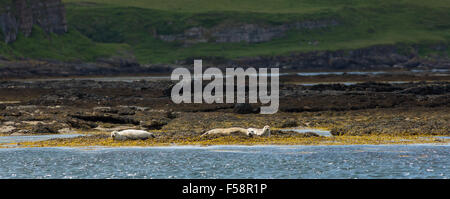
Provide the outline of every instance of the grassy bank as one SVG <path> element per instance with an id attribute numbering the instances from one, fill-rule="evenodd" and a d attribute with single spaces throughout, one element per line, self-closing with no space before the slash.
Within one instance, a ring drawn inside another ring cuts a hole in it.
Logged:
<path id="1" fill-rule="evenodd" d="M 25 58 L 38 59 L 49 59 L 65 61 L 76 61 L 80 60 L 85 61 L 92 61 L 98 58 L 114 56 L 123 56 L 130 51 L 130 46 L 124 43 L 120 44 L 114 43 L 105 43 L 95 42 L 85 36 L 75 29 L 71 28 L 69 29 L 68 33 L 61 35 L 45 33 L 40 27 L 35 26 L 30 37 L 25 37 L 22 33 L 18 34 L 17 40 L 14 42 L 9 44 L 5 44 L 1 38 L 0 44 L 0 56 L 11 59 L 21 59 Z M 4 37 L 0 33 L 0 38 Z"/>
<path id="2" fill-rule="evenodd" d="M 73 26 L 93 39 L 100 42 L 124 42 L 132 46 L 137 57 L 141 62 L 163 63 L 193 57 L 215 57 L 234 58 L 250 56 L 287 54 L 291 52 L 305 52 L 319 50 L 355 49 L 374 45 L 403 43 L 408 44 L 447 42 L 450 37 L 448 22 L 450 18 L 448 6 L 443 6 L 442 2 L 434 1 L 426 5 L 417 1 L 329 1 L 317 3 L 313 1 L 289 1 L 273 2 L 245 1 L 244 5 L 230 3 L 228 1 L 209 3 L 205 1 L 194 1 L 190 3 L 172 2 L 179 7 L 171 7 L 157 1 L 133 1 L 134 3 L 111 1 L 111 3 L 91 5 L 69 4 L 69 21 Z M 164 42 L 152 37 L 151 32 L 157 32 L 162 34 L 173 33 L 178 33 L 191 27 L 212 27 L 220 24 L 235 23 L 252 23 L 273 25 L 308 20 L 318 20 L 320 19 L 334 19 L 340 22 L 340 26 L 307 30 L 291 31 L 284 37 L 267 42 L 251 44 L 245 43 L 205 43 L 192 45 L 187 47 L 180 43 L 174 42 Z M 312 41 L 318 41 L 318 45 L 308 45 Z M 105 1 L 94 1 L 96 3 L 105 3 Z"/>
<path id="3" fill-rule="evenodd" d="M 252 56 L 288 54 L 294 52 L 307 52 L 321 50 L 356 49 L 375 45 L 394 44 L 419 45 L 424 46 L 420 53 L 424 56 L 436 52 L 426 48 L 427 44 L 446 43 L 450 42 L 450 0 L 433 0 L 429 1 L 409 0 L 392 1 L 388 0 L 327 0 L 323 1 L 301 0 L 262 1 L 248 0 L 244 1 L 228 0 L 211 1 L 203 0 L 184 1 L 180 0 L 137 0 L 133 1 L 117 0 L 63 0 L 66 4 L 68 22 L 73 32 L 67 36 L 54 36 L 54 42 L 45 41 L 44 45 L 39 38 L 19 38 L 18 44 L 10 46 L 0 45 L 2 54 L 26 56 L 47 58 L 92 60 L 96 58 L 116 54 L 118 49 L 128 49 L 141 63 L 172 63 L 176 61 L 194 57 L 219 57 L 229 59 Z M 206 43 L 186 45 L 180 42 L 165 42 L 155 38 L 153 34 L 176 34 L 193 27 L 201 27 L 210 28 L 219 25 L 230 26 L 237 23 L 249 23 L 270 26 L 310 20 L 332 19 L 339 22 L 338 26 L 305 30 L 292 30 L 282 37 L 267 42 L 257 43 Z M 36 52 L 32 46 L 51 46 Z M 87 42 L 79 45 L 79 40 Z M 27 43 L 37 43 L 29 47 Z M 78 35 L 78 31 L 83 35 Z"/>
<path id="4" fill-rule="evenodd" d="M 31 36 L 27 38 L 20 34 L 19 33 L 17 41 L 7 45 L 5 44 L 1 44 L 1 54 L 11 58 L 22 58 L 45 59 L 50 59 L 66 61 L 85 60 L 94 60 L 100 57 L 119 56 L 126 53 L 129 48 L 128 44 L 115 44 L 94 42 L 90 39 L 83 35 L 78 31 L 74 29 L 70 29 L 67 33 L 63 35 L 49 34 L 45 33 L 41 28 L 35 26 Z"/>

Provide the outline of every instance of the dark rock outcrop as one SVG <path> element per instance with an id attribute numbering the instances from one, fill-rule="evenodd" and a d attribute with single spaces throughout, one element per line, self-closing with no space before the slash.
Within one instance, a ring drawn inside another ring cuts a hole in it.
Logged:
<path id="1" fill-rule="evenodd" d="M 89 121 L 87 121 L 79 119 L 74 118 L 70 118 L 65 122 L 71 127 L 77 129 L 83 129 L 83 130 L 95 128 L 98 126 L 96 123 Z"/>
<path id="2" fill-rule="evenodd" d="M 195 27 L 185 30 L 184 33 L 167 35 L 156 35 L 159 39 L 170 42 L 175 41 L 181 41 L 186 44 L 204 43 L 208 42 L 223 43 L 233 43 L 242 42 L 253 43 L 270 41 L 276 38 L 283 37 L 288 30 L 307 30 L 319 28 L 324 28 L 339 25 L 338 21 L 330 19 L 322 19 L 324 20 L 305 21 L 275 26 L 254 24 L 246 24 L 224 25 L 219 25 L 212 28 Z"/>
<path id="3" fill-rule="evenodd" d="M 112 62 L 108 63 L 102 62 L 91 63 L 69 62 L 63 62 L 51 60 L 37 61 L 31 60 L 9 61 L 0 61 L 0 78 L 24 78 L 37 77 L 41 78 L 43 77 L 86 76 L 103 75 L 101 76 L 116 75 L 146 74 L 151 73 L 170 73 L 175 68 L 180 66 L 174 65 L 160 65 L 162 64 L 144 65 L 135 64 L 133 65 L 124 65 L 123 62 Z"/>
<path id="4" fill-rule="evenodd" d="M 66 12 L 61 0 L 35 0 L 31 1 L 25 0 L 13 0 L 11 5 L 6 8 L 4 12 L 0 14 L 0 27 L 3 33 L 4 39 L 6 43 L 14 42 L 19 31 L 23 33 L 27 37 L 31 35 L 32 29 L 34 25 L 41 27 L 45 32 L 50 33 L 62 34 L 67 32 Z"/>
<path id="5" fill-rule="evenodd" d="M 162 129 L 164 126 L 168 124 L 168 122 L 164 120 L 154 120 L 150 121 L 141 121 L 140 125 L 142 125 L 140 126 L 149 130 L 156 130 L 154 129 L 158 130 Z"/>
<path id="6" fill-rule="evenodd" d="M 337 70 L 342 69 L 360 69 L 358 70 L 376 68 L 380 69 L 393 67 L 399 64 L 406 63 L 410 60 L 416 57 L 413 53 L 403 53 L 401 49 L 394 45 L 379 45 L 365 48 L 350 50 L 326 51 L 320 51 L 301 53 L 293 53 L 289 55 L 252 57 L 239 59 L 233 61 L 233 65 L 248 66 L 257 66 L 276 67 L 283 66 L 284 69 L 311 69 L 309 68 L 318 69 L 333 69 Z"/>
<path id="7" fill-rule="evenodd" d="M 99 122 L 115 124 L 131 124 L 138 125 L 141 123 L 140 122 L 133 119 L 134 118 L 123 117 L 112 115 L 74 115 L 70 117 L 72 117 L 76 119 L 82 120 L 90 122 Z"/>
<path id="8" fill-rule="evenodd" d="M 448 85 L 424 85 L 426 86 L 421 86 L 404 89 L 401 93 L 411 94 L 418 95 L 440 95 L 448 93 L 450 93 L 450 86 Z"/>
<path id="9" fill-rule="evenodd" d="M 234 114 L 235 113 L 242 114 L 246 114 L 257 113 L 258 111 L 257 109 L 253 108 L 253 106 L 251 104 L 247 103 L 238 103 L 237 105 L 236 103 L 233 109 Z"/>
<path id="10" fill-rule="evenodd" d="M 54 134 L 58 133 L 58 130 L 56 126 L 52 125 L 49 125 L 39 124 L 35 126 L 34 126 L 31 132 L 35 134 Z"/>

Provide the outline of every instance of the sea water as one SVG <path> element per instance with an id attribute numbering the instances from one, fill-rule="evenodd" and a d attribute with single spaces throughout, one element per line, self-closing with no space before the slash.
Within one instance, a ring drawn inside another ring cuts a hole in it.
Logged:
<path id="1" fill-rule="evenodd" d="M 280 179 L 291 178 L 297 179 L 312 178 L 361 178 L 365 179 L 386 178 L 450 178 L 450 145 L 420 145 L 360 145 L 338 146 L 234 146 L 188 147 L 156 147 L 104 148 L 98 147 L 76 148 L 12 148 L 0 149 L 0 178 L 136 178 L 176 179 L 191 178 L 201 178 L 214 179 L 231 178 L 235 179 L 260 178 Z"/>

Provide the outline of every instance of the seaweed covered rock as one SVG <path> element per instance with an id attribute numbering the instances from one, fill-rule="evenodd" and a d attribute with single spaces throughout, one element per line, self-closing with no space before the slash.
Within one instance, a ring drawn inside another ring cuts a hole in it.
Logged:
<path id="1" fill-rule="evenodd" d="M 39 123 L 32 128 L 31 133 L 38 134 L 55 134 L 59 133 L 57 127 L 53 125 L 50 125 Z"/>
<path id="2" fill-rule="evenodd" d="M 83 130 L 95 128 L 98 126 L 96 123 L 88 121 L 86 121 L 79 119 L 74 118 L 70 118 L 65 122 L 71 127 L 77 129 L 85 129 Z"/>
<path id="3" fill-rule="evenodd" d="M 296 120 L 292 119 L 288 119 L 290 120 L 283 121 L 280 126 L 282 128 L 297 127 L 299 126 L 299 124 Z"/>
<path id="4" fill-rule="evenodd" d="M 404 89 L 401 93 L 409 94 L 422 95 L 438 95 L 445 94 L 450 92 L 450 86 L 446 85 L 427 85 L 425 86 L 421 86 Z"/>
<path id="5" fill-rule="evenodd" d="M 239 103 L 234 106 L 233 111 L 235 113 L 242 114 L 246 114 L 257 113 L 257 109 L 253 108 L 253 106 L 251 104 L 247 103 Z"/>

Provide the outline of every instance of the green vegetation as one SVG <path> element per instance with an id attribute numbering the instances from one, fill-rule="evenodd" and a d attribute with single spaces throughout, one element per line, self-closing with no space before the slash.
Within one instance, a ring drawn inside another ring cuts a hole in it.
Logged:
<path id="1" fill-rule="evenodd" d="M 122 50 L 130 50 L 141 63 L 168 63 L 193 57 L 212 57 L 233 58 L 264 55 L 281 55 L 293 52 L 303 52 L 323 50 L 354 49 L 383 44 L 424 45 L 421 55 L 433 53 L 425 44 L 446 43 L 450 42 L 450 0 L 430 0 L 426 1 L 416 0 L 324 0 L 320 1 L 308 0 L 220 0 L 216 1 L 206 0 L 75 0 L 63 0 L 66 4 L 68 23 L 72 29 L 68 35 L 58 36 L 52 34 L 50 41 L 42 41 L 39 35 L 31 38 L 21 38 L 7 49 L 0 43 L 0 53 L 7 51 L 17 56 L 91 60 L 103 56 L 113 55 Z M 338 26 L 308 30 L 296 30 L 288 32 L 284 37 L 261 43 L 205 43 L 186 45 L 180 42 L 165 42 L 155 38 L 153 34 L 178 34 L 191 27 L 210 27 L 240 23 L 252 23 L 266 25 L 276 25 L 308 20 L 319 20 L 321 19 L 333 19 L 339 21 Z M 315 45 L 309 45 L 311 41 L 317 41 Z"/>

